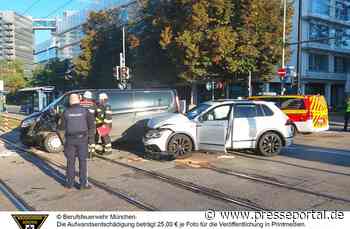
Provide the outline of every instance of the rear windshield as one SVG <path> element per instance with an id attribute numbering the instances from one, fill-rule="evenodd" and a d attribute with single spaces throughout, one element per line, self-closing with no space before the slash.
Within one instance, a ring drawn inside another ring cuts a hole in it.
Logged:
<path id="1" fill-rule="evenodd" d="M 285 98 L 277 97 L 275 98 L 259 98 L 255 100 L 259 100 L 272 102 L 278 107 L 282 110 L 297 109 L 305 109 L 304 99 L 300 98 Z"/>

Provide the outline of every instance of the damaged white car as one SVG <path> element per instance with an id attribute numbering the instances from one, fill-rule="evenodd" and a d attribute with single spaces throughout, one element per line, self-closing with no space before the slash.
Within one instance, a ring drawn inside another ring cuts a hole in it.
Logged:
<path id="1" fill-rule="evenodd" d="M 189 111 L 186 115 L 180 114 L 166 114 L 162 116 L 151 119 L 147 125 L 149 129 L 143 139 L 146 152 L 172 155 L 177 158 L 182 157 L 191 152 L 199 150 L 208 151 L 222 151 L 238 149 L 255 149 L 265 156 L 273 156 L 279 154 L 282 148 L 291 145 L 293 141 L 292 123 L 286 115 L 277 107 L 273 103 L 260 101 L 236 100 L 218 100 L 203 103 Z"/>

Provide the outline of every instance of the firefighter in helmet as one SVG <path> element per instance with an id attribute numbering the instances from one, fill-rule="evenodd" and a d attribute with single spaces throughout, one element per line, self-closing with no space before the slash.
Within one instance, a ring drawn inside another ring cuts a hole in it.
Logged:
<path id="1" fill-rule="evenodd" d="M 97 130 L 96 135 L 96 142 L 97 144 L 101 138 L 103 148 L 102 151 L 105 155 L 108 155 L 112 153 L 112 149 L 111 140 L 109 133 L 112 127 L 112 111 L 110 105 L 108 105 L 108 97 L 106 93 L 103 93 L 99 94 L 99 101 L 97 105 L 96 114 L 96 126 Z M 101 150 L 97 145 L 97 150 L 101 152 Z"/>
<path id="2" fill-rule="evenodd" d="M 80 106 L 87 109 L 91 115 L 91 116 L 95 118 L 96 116 L 96 104 L 93 98 L 93 95 L 91 91 L 85 91 L 85 93 L 84 93 L 81 101 L 80 102 Z M 91 144 L 90 146 L 89 144 L 89 150 L 88 159 L 92 159 L 95 152 L 95 148 L 96 148 L 95 144 Z"/>

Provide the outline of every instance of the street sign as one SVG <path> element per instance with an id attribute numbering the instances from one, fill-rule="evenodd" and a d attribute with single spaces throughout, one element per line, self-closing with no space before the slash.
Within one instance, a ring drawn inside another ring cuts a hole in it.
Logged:
<path id="1" fill-rule="evenodd" d="M 279 68 L 277 72 L 277 73 L 280 77 L 284 77 L 285 76 L 287 72 L 285 68 Z"/>

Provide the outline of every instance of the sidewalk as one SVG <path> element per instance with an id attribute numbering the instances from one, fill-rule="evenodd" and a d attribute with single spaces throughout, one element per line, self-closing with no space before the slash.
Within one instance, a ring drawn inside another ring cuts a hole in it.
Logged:
<path id="1" fill-rule="evenodd" d="M 329 124 L 333 126 L 343 126 L 344 124 L 344 116 L 341 114 L 335 114 L 330 113 L 329 116 Z"/>

